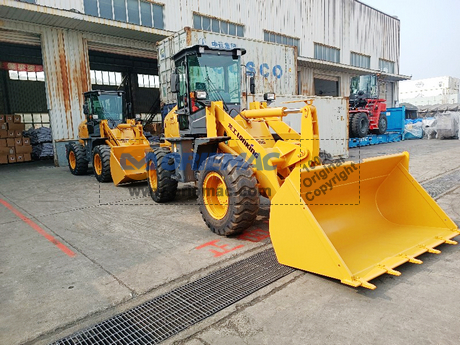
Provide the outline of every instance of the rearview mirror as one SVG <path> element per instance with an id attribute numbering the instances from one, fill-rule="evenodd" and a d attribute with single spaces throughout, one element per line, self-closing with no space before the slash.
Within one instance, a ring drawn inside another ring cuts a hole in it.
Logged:
<path id="1" fill-rule="evenodd" d="M 255 94 L 255 80 L 253 76 L 251 76 L 250 79 L 250 92 L 251 94 Z"/>
<path id="2" fill-rule="evenodd" d="M 175 73 L 174 73 L 172 75 L 171 73 L 171 78 L 170 85 L 172 94 L 173 93 L 178 93 L 180 89 L 180 86 L 179 75 Z"/>
<path id="3" fill-rule="evenodd" d="M 83 112 L 85 115 L 89 115 L 89 109 L 87 104 L 85 103 L 83 106 Z"/>
<path id="4" fill-rule="evenodd" d="M 275 93 L 265 93 L 264 96 L 264 100 L 268 102 L 272 102 L 275 101 L 276 97 Z"/>

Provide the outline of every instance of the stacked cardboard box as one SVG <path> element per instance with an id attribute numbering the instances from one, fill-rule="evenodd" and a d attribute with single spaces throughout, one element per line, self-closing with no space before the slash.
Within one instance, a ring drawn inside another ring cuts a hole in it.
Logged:
<path id="1" fill-rule="evenodd" d="M 0 164 L 17 163 L 31 161 L 32 146 L 29 138 L 23 138 L 23 132 L 26 126 L 21 121 L 21 115 L 0 115 Z"/>

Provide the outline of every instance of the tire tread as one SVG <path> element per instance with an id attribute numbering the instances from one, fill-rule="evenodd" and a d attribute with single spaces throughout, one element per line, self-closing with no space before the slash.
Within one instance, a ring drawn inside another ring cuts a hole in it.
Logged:
<path id="1" fill-rule="evenodd" d="M 353 137 L 360 138 L 362 138 L 369 134 L 369 121 L 366 113 L 360 112 L 362 113 L 355 113 L 352 119 L 352 131 Z M 366 133 L 361 133 L 360 130 L 360 123 L 362 118 L 366 117 L 367 125 L 367 129 Z"/>
<path id="2" fill-rule="evenodd" d="M 251 167 L 240 157 L 236 157 L 229 154 L 219 154 L 210 157 L 204 162 L 200 170 L 198 181 L 198 196 L 200 203 L 200 212 L 206 224 L 214 233 L 224 236 L 233 236 L 239 234 L 252 225 L 258 215 L 260 199 L 257 190 L 257 180 Z M 230 182 L 227 188 L 229 192 L 234 198 L 233 202 L 230 202 L 229 209 L 230 215 L 223 224 L 219 224 L 208 212 L 203 202 L 203 194 L 202 187 L 206 172 L 205 168 L 209 163 L 214 165 L 224 178 Z M 229 163 L 233 163 L 238 160 L 237 164 L 230 165 Z M 209 160 L 214 162 L 210 163 Z"/>
<path id="3" fill-rule="evenodd" d="M 80 143 L 78 142 L 74 142 L 70 144 L 70 149 L 69 154 L 71 150 L 72 151 L 74 152 L 76 160 L 76 165 L 75 169 L 70 168 L 70 162 L 69 164 L 69 168 L 72 174 L 77 175 L 83 175 L 87 173 L 88 171 L 88 165 L 89 163 L 86 156 L 86 150 L 84 146 Z"/>
<path id="4" fill-rule="evenodd" d="M 155 193 L 151 188 L 149 179 L 148 182 L 149 192 L 151 197 L 154 201 L 158 203 L 162 203 L 169 202 L 174 200 L 176 196 L 178 183 L 177 180 L 173 179 L 174 171 L 170 171 L 163 168 L 163 161 L 170 150 L 162 149 L 154 149 L 153 154 L 155 155 L 157 164 L 156 168 L 157 172 L 157 190 Z M 147 168 L 153 166 L 151 158 L 147 158 Z"/>
<path id="5" fill-rule="evenodd" d="M 102 171 L 100 175 L 98 175 L 93 166 L 93 170 L 97 180 L 100 182 L 111 182 L 112 180 L 111 172 L 110 167 L 110 158 L 111 150 L 110 146 L 106 145 L 97 145 L 93 150 L 93 162 L 94 160 L 94 155 L 97 151 L 98 152 L 101 158 L 102 167 Z"/>

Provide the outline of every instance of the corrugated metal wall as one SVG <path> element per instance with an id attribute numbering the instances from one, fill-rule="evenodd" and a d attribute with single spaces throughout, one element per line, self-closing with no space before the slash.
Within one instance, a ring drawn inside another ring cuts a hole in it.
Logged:
<path id="1" fill-rule="evenodd" d="M 56 29 L 47 29 L 42 32 L 42 50 L 46 82 L 48 103 L 52 129 L 53 133 L 53 139 L 56 141 L 78 138 L 78 126 L 84 118 L 82 109 L 83 101 L 83 92 L 90 90 L 90 74 L 87 44 L 81 33 L 66 30 Z"/>
<path id="2" fill-rule="evenodd" d="M 400 45 L 399 36 L 400 24 L 399 20 L 353 0 L 292 0 L 288 2 L 281 0 L 236 0 L 232 1 L 200 0 L 178 1 L 165 1 L 165 29 L 176 31 L 193 24 L 193 11 L 227 20 L 245 25 L 245 37 L 264 40 L 264 29 L 301 39 L 299 56 L 314 57 L 314 42 L 336 47 L 341 50 L 341 63 L 349 64 L 351 51 L 371 56 L 371 69 L 378 69 L 380 58 L 395 62 L 395 73 L 399 72 L 399 55 Z"/>
<path id="3" fill-rule="evenodd" d="M 84 13 L 84 5 L 83 0 L 36 0 L 36 4 L 44 6 L 62 9 L 69 10 L 76 10 L 80 12 Z"/>
<path id="4" fill-rule="evenodd" d="M 351 3 L 349 16 L 350 20 L 350 30 L 347 36 L 351 39 L 348 45 L 349 50 L 371 56 L 371 69 L 379 69 L 379 63 L 378 59 L 380 58 L 395 62 L 395 73 L 399 74 L 400 40 L 400 22 L 396 19 L 375 10 L 358 2 L 352 1 Z"/>

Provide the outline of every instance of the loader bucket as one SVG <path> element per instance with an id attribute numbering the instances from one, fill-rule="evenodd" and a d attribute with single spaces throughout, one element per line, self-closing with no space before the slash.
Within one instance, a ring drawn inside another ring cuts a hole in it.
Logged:
<path id="1" fill-rule="evenodd" d="M 118 185 L 123 183 L 143 180 L 147 179 L 147 174 L 145 158 L 145 154 L 151 147 L 147 144 L 140 145 L 120 146 L 112 146 L 111 151 L 110 166 L 112 178 L 115 185 Z"/>
<path id="2" fill-rule="evenodd" d="M 401 275 L 394 268 L 406 262 L 422 264 L 416 257 L 426 252 L 437 254 L 441 252 L 433 248 L 443 243 L 457 244 L 450 240 L 459 234 L 457 226 L 408 172 L 409 154 L 405 153 L 364 160 L 360 165 L 348 162 L 338 166 L 321 166 L 311 169 L 296 167 L 286 180 L 272 200 L 270 215 L 270 232 L 273 245 L 279 262 L 292 267 L 337 279 L 348 285 L 376 289 L 369 281 L 383 274 Z"/>

